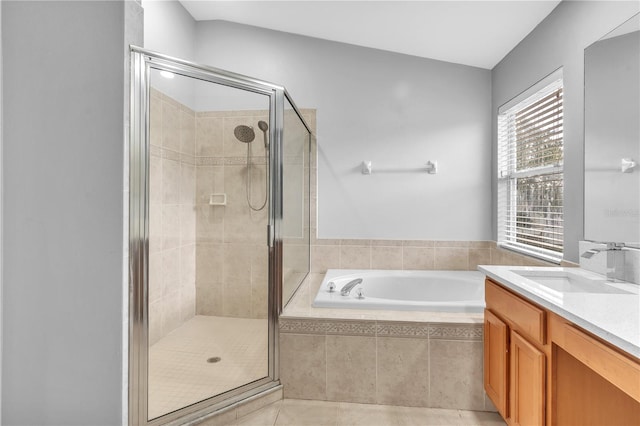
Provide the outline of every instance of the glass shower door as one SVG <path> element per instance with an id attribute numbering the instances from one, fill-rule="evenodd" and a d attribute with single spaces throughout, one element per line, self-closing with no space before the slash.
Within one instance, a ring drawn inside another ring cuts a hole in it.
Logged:
<path id="1" fill-rule="evenodd" d="M 148 420 L 152 419 L 268 376 L 268 250 L 266 238 L 268 219 L 268 198 L 269 100 L 266 96 L 174 74 L 169 80 L 158 70 L 150 72 L 150 193 L 149 265 Z"/>
<path id="2" fill-rule="evenodd" d="M 284 131 L 282 149 L 282 198 L 283 208 L 281 233 L 283 246 L 282 279 L 283 307 L 288 302 L 309 271 L 310 267 L 310 205 L 309 201 L 310 193 L 310 145 L 312 136 L 303 119 L 287 97 L 284 104 Z"/>
<path id="3" fill-rule="evenodd" d="M 221 406 L 248 393 L 277 385 L 273 355 L 275 334 L 271 294 L 269 227 L 273 221 L 271 162 L 275 133 L 272 125 L 274 121 L 275 89 L 250 80 L 244 81 L 162 57 L 134 55 L 134 64 L 138 69 L 134 108 L 140 111 L 137 127 L 140 135 L 132 137 L 130 223 L 132 269 L 131 358 L 132 424 L 163 424 L 211 406 Z"/>

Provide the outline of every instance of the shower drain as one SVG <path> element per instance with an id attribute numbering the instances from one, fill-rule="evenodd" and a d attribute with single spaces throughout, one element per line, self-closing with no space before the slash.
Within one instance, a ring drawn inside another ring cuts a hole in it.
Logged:
<path id="1" fill-rule="evenodd" d="M 220 357 L 211 357 L 206 360 L 207 363 L 216 363 L 222 360 L 221 359 Z"/>

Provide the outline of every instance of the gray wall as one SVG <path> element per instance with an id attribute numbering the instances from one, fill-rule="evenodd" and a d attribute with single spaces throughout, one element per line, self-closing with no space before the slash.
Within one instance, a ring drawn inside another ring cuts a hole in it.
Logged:
<path id="1" fill-rule="evenodd" d="M 492 70 L 492 110 L 493 136 L 495 133 L 497 108 L 559 67 L 563 67 L 564 86 L 565 202 L 565 227 L 564 231 L 565 259 L 578 262 L 578 242 L 583 236 L 584 181 L 583 177 L 584 149 L 583 139 L 584 127 L 583 92 L 584 76 L 584 49 L 640 10 L 640 4 L 634 1 L 621 2 L 564 1 Z M 496 239 L 496 191 L 493 195 L 493 238 Z M 496 189 L 496 167 L 493 163 L 492 184 Z M 494 155 L 497 143 L 494 135 L 493 145 Z"/>
<path id="2" fill-rule="evenodd" d="M 153 24 L 144 26 L 144 48 L 189 61 L 195 61 L 195 36 L 196 22 L 178 1 L 173 0 L 169 1 L 145 0 L 141 3 L 144 10 L 144 21 Z M 187 79 L 179 79 L 167 80 L 160 78 L 154 81 L 154 87 L 184 104 L 193 108 L 194 100 L 194 85 Z"/>
<path id="3" fill-rule="evenodd" d="M 285 85 L 300 108 L 317 108 L 319 157 L 318 164 L 318 236 L 324 238 L 480 240 L 491 238 L 491 200 L 490 171 L 487 165 L 491 163 L 490 71 L 481 69 L 300 36 L 221 21 L 197 22 L 195 58 L 200 62 Z M 427 160 L 438 160 L 441 171 L 435 176 L 409 170 L 423 167 Z M 359 172 L 362 160 L 373 161 L 374 175 L 364 176 Z M 382 173 L 383 169 L 399 171 Z"/>
<path id="4" fill-rule="evenodd" d="M 123 298 L 123 179 L 125 96 L 125 5 L 121 2 L 21 2 L 3 1 L 2 20 L 4 154 L 2 158 L 4 234 L 3 275 L 2 424 L 56 425 L 121 424 L 123 416 Z"/>

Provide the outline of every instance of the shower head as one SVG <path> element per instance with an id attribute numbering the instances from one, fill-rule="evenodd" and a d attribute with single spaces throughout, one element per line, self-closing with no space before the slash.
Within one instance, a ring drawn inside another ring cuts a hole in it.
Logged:
<path id="1" fill-rule="evenodd" d="M 267 132 L 269 128 L 268 124 L 266 122 L 261 120 L 261 121 L 258 122 L 258 126 L 263 133 L 264 139 L 264 143 L 265 149 L 269 149 L 268 148 L 269 145 L 267 137 Z"/>
<path id="2" fill-rule="evenodd" d="M 237 125 L 234 130 L 234 135 L 238 141 L 245 143 L 252 143 L 255 138 L 255 133 L 252 127 L 244 125 Z"/>

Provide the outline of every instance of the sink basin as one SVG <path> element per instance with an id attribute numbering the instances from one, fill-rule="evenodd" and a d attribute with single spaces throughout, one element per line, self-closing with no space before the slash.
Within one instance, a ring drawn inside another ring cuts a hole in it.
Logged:
<path id="1" fill-rule="evenodd" d="M 514 270 L 513 272 L 538 284 L 549 289 L 561 292 L 575 293 L 618 294 L 629 294 L 629 292 L 613 285 L 602 278 L 593 278 L 567 271 Z"/>

